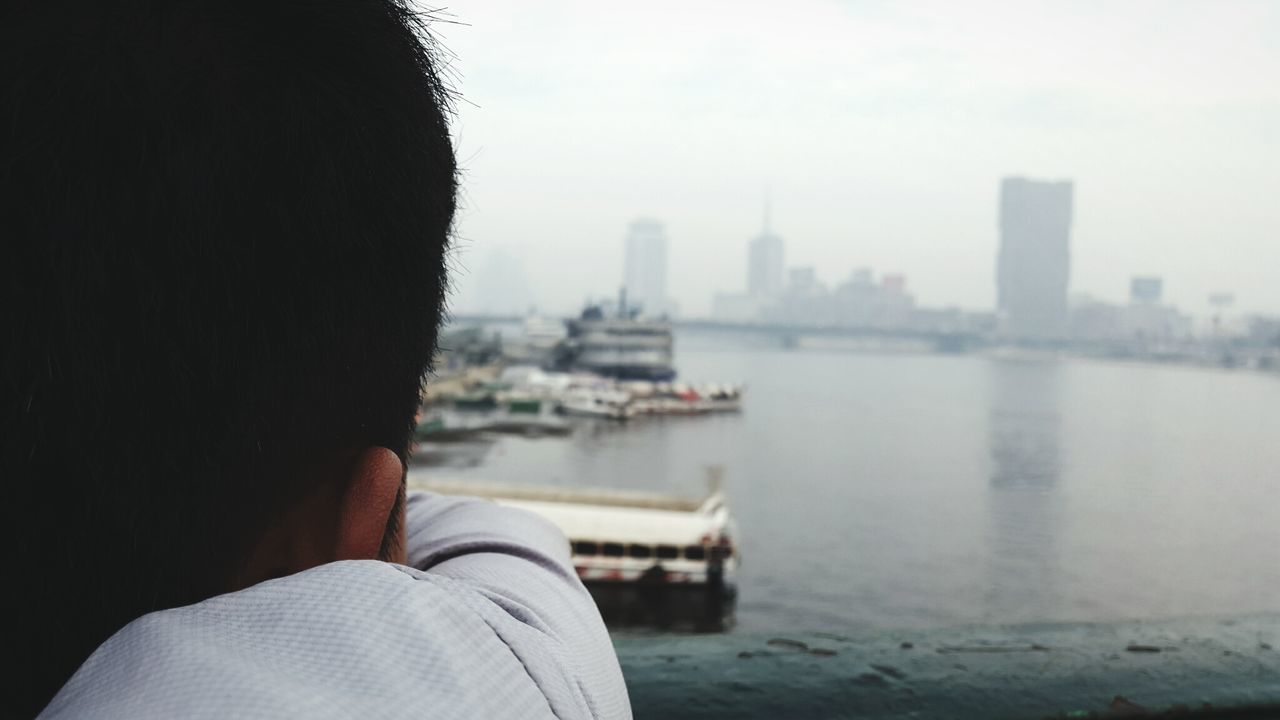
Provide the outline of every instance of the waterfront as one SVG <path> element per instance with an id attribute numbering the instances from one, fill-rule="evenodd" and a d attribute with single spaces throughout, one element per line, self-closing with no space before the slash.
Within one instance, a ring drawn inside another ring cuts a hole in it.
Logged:
<path id="1" fill-rule="evenodd" d="M 1280 379 L 1270 375 L 1141 364 L 917 354 L 879 354 L 752 347 L 684 333 L 677 338 L 676 359 L 682 378 L 748 383 L 746 410 L 737 416 L 651 419 L 625 424 L 584 425 L 569 439 L 504 437 L 487 444 L 454 446 L 446 457 L 427 449 L 437 466 L 414 470 L 453 478 L 659 490 L 695 495 L 703 490 L 703 465 L 724 465 L 742 548 L 738 628 L 753 630 L 926 626 L 1056 620 L 1093 620 L 1239 614 L 1280 608 L 1280 445 Z"/>

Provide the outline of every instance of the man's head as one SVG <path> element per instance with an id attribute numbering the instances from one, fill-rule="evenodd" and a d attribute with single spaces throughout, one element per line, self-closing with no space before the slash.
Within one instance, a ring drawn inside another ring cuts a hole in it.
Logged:
<path id="1" fill-rule="evenodd" d="M 5 584 L 23 610 L 8 617 L 7 654 L 22 669 L 23 709 L 37 711 L 94 647 L 125 623 L 149 611 L 187 603 L 336 558 L 395 557 L 405 455 L 422 377 L 432 355 L 445 285 L 445 252 L 454 208 L 455 166 L 447 125 L 447 98 L 419 23 L 397 0 L 69 0 L 9 3 L 0 12 L 0 284 L 7 300 L 2 389 L 15 422 L 4 436 L 9 574 Z"/>

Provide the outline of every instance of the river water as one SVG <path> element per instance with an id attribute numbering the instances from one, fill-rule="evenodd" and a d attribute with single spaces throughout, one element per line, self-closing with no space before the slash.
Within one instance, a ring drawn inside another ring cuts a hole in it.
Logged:
<path id="1" fill-rule="evenodd" d="M 703 467 L 721 464 L 739 530 L 742 559 L 737 628 L 748 630 L 814 630 L 1223 615 L 1280 610 L 1280 375 L 1065 359 L 1000 359 L 977 355 L 882 354 L 760 347 L 713 337 L 679 336 L 677 363 L 683 379 L 748 383 L 745 411 L 733 416 L 645 419 L 625 425 L 585 424 L 570 438 L 502 438 L 490 443 L 454 447 L 421 472 L 463 479 L 644 489 L 698 495 L 705 489 Z"/>

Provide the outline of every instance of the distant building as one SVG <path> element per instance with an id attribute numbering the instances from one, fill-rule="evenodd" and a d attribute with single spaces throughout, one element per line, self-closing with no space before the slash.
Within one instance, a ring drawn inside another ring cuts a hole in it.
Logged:
<path id="1" fill-rule="evenodd" d="M 818 290 L 819 286 L 815 268 L 811 266 L 790 268 L 788 274 L 787 293 L 793 295 L 812 295 Z"/>
<path id="2" fill-rule="evenodd" d="M 909 323 L 915 308 L 914 298 L 908 293 L 905 276 L 899 273 L 884 274 L 878 284 L 871 268 L 857 268 L 851 272 L 848 279 L 836 286 L 831 296 L 831 305 L 834 323 L 850 326 L 869 326 L 891 328 L 905 328 Z"/>
<path id="3" fill-rule="evenodd" d="M 833 294 L 838 322 L 845 325 L 862 326 L 871 325 L 880 293 L 880 288 L 876 285 L 873 270 L 864 267 L 853 270 L 846 281 L 837 285 Z"/>
<path id="4" fill-rule="evenodd" d="M 896 274 L 887 274 L 883 275 L 881 280 L 882 288 L 886 293 L 897 295 L 903 295 L 906 291 L 906 276 L 897 272 Z"/>
<path id="5" fill-rule="evenodd" d="M 1166 305 L 1150 303 L 1134 303 L 1125 308 L 1122 313 L 1122 330 L 1127 338 L 1149 342 L 1162 342 L 1181 341 L 1189 339 L 1192 333 L 1192 322 L 1190 317 L 1179 312 L 1176 308 Z"/>
<path id="6" fill-rule="evenodd" d="M 1248 337 L 1250 342 L 1259 347 L 1280 349 L 1280 317 L 1272 317 L 1258 316 L 1250 319 L 1249 333 Z"/>
<path id="7" fill-rule="evenodd" d="M 668 312 L 667 289 L 667 240 L 664 228 L 660 222 L 650 219 L 638 219 L 630 224 L 625 240 L 624 283 L 629 305 L 640 308 L 645 315 L 660 316 Z"/>
<path id="8" fill-rule="evenodd" d="M 772 233 L 769 226 L 769 212 L 766 204 L 762 234 L 748 241 L 748 261 L 745 293 L 718 293 L 713 297 L 712 316 L 720 320 L 730 322 L 746 322 L 764 320 L 777 320 L 777 306 L 786 291 L 783 241 L 781 237 Z M 801 269 L 800 275 L 793 275 L 792 280 L 806 282 L 804 273 L 809 272 L 809 281 L 817 281 L 811 269 Z"/>
<path id="9" fill-rule="evenodd" d="M 1220 311 L 1231 307 L 1235 301 L 1235 294 L 1227 292 L 1217 292 L 1209 295 L 1209 304 Z"/>
<path id="10" fill-rule="evenodd" d="M 1131 279 L 1130 286 L 1130 302 L 1134 304 L 1159 304 L 1162 300 L 1163 282 L 1161 277 L 1150 277 L 1136 276 Z"/>
<path id="11" fill-rule="evenodd" d="M 458 307 L 468 312 L 498 315 L 524 315 L 537 303 L 520 257 L 502 246 L 495 246 L 488 250 L 470 281 L 470 287 L 461 297 Z"/>
<path id="12" fill-rule="evenodd" d="M 1153 288 L 1144 285 L 1135 292 L 1131 282 L 1131 302 L 1127 305 L 1115 305 L 1084 296 L 1073 297 L 1069 325 L 1069 335 L 1073 340 L 1085 342 L 1103 342 L 1135 352 L 1149 351 L 1163 344 L 1188 341 L 1192 333 L 1192 322 L 1189 316 L 1183 314 L 1173 307 L 1149 298 L 1158 297 Z"/>
<path id="13" fill-rule="evenodd" d="M 874 321 L 876 325 L 888 327 L 903 327 L 907 325 L 914 308 L 914 299 L 907 291 L 907 283 L 905 275 L 898 273 L 890 273 L 882 276 L 880 290 L 876 307 Z"/>
<path id="14" fill-rule="evenodd" d="M 782 294 L 774 298 L 769 298 L 762 305 L 760 317 L 766 321 L 800 325 L 829 324 L 835 319 L 827 288 L 819 279 L 815 268 L 811 266 L 789 268 L 787 275 L 787 284 Z"/>
<path id="15" fill-rule="evenodd" d="M 1073 187 L 1070 181 L 1049 182 L 1018 178 L 1004 178 L 1000 190 L 1000 246 L 997 264 L 997 302 L 1003 332 L 1013 337 L 1031 339 L 1057 339 L 1066 336 L 1068 315 L 1067 298 L 1070 270 L 1070 235 L 1073 207 Z"/>
<path id="16" fill-rule="evenodd" d="M 1117 305 L 1105 302 L 1087 295 L 1072 295 L 1069 313 L 1069 335 L 1074 341 L 1091 342 L 1115 340 L 1123 337 L 1123 308 Z"/>
<path id="17" fill-rule="evenodd" d="M 748 261 L 747 294 L 759 298 L 770 298 L 778 296 L 783 291 L 784 275 L 784 247 L 782 238 L 770 231 L 766 222 L 764 232 L 749 242 Z"/>

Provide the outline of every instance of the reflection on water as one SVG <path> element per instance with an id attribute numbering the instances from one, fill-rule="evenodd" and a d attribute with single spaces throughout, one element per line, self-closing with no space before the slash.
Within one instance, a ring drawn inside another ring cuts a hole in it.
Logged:
<path id="1" fill-rule="evenodd" d="M 1051 491 L 1059 482 L 1061 473 L 1060 443 L 1061 419 L 1059 404 L 1060 365 L 1056 362 L 1016 362 L 996 360 L 987 364 L 988 380 L 990 453 L 993 465 L 990 483 L 994 490 L 1019 490 Z"/>
<path id="2" fill-rule="evenodd" d="M 991 461 L 990 490 L 988 494 L 987 563 L 985 602 L 989 615 L 998 617 L 1003 608 L 1018 608 L 1022 614 L 1037 617 L 1052 617 L 1059 569 L 1054 546 L 1057 518 L 1056 490 L 1061 480 L 1061 423 L 1060 396 L 1061 366 L 1054 361 L 1024 362 L 994 360 L 987 365 L 989 413 L 988 428 Z"/>
<path id="3" fill-rule="evenodd" d="M 973 356 L 883 355 L 730 348 L 695 337 L 678 338 L 680 372 L 689 379 L 749 383 L 746 410 L 741 416 L 653 419 L 622 426 L 589 426 L 567 439 L 502 438 L 472 451 L 476 460 L 428 470 L 459 478 L 643 489 L 700 494 L 705 464 L 725 465 L 728 493 L 740 528 L 742 557 L 737 627 L 749 630 L 824 629 L 861 625 L 906 626 L 1242 613 L 1280 608 L 1280 442 L 1280 382 L 1274 377 L 1170 367 L 1049 360 L 1018 362 Z"/>

